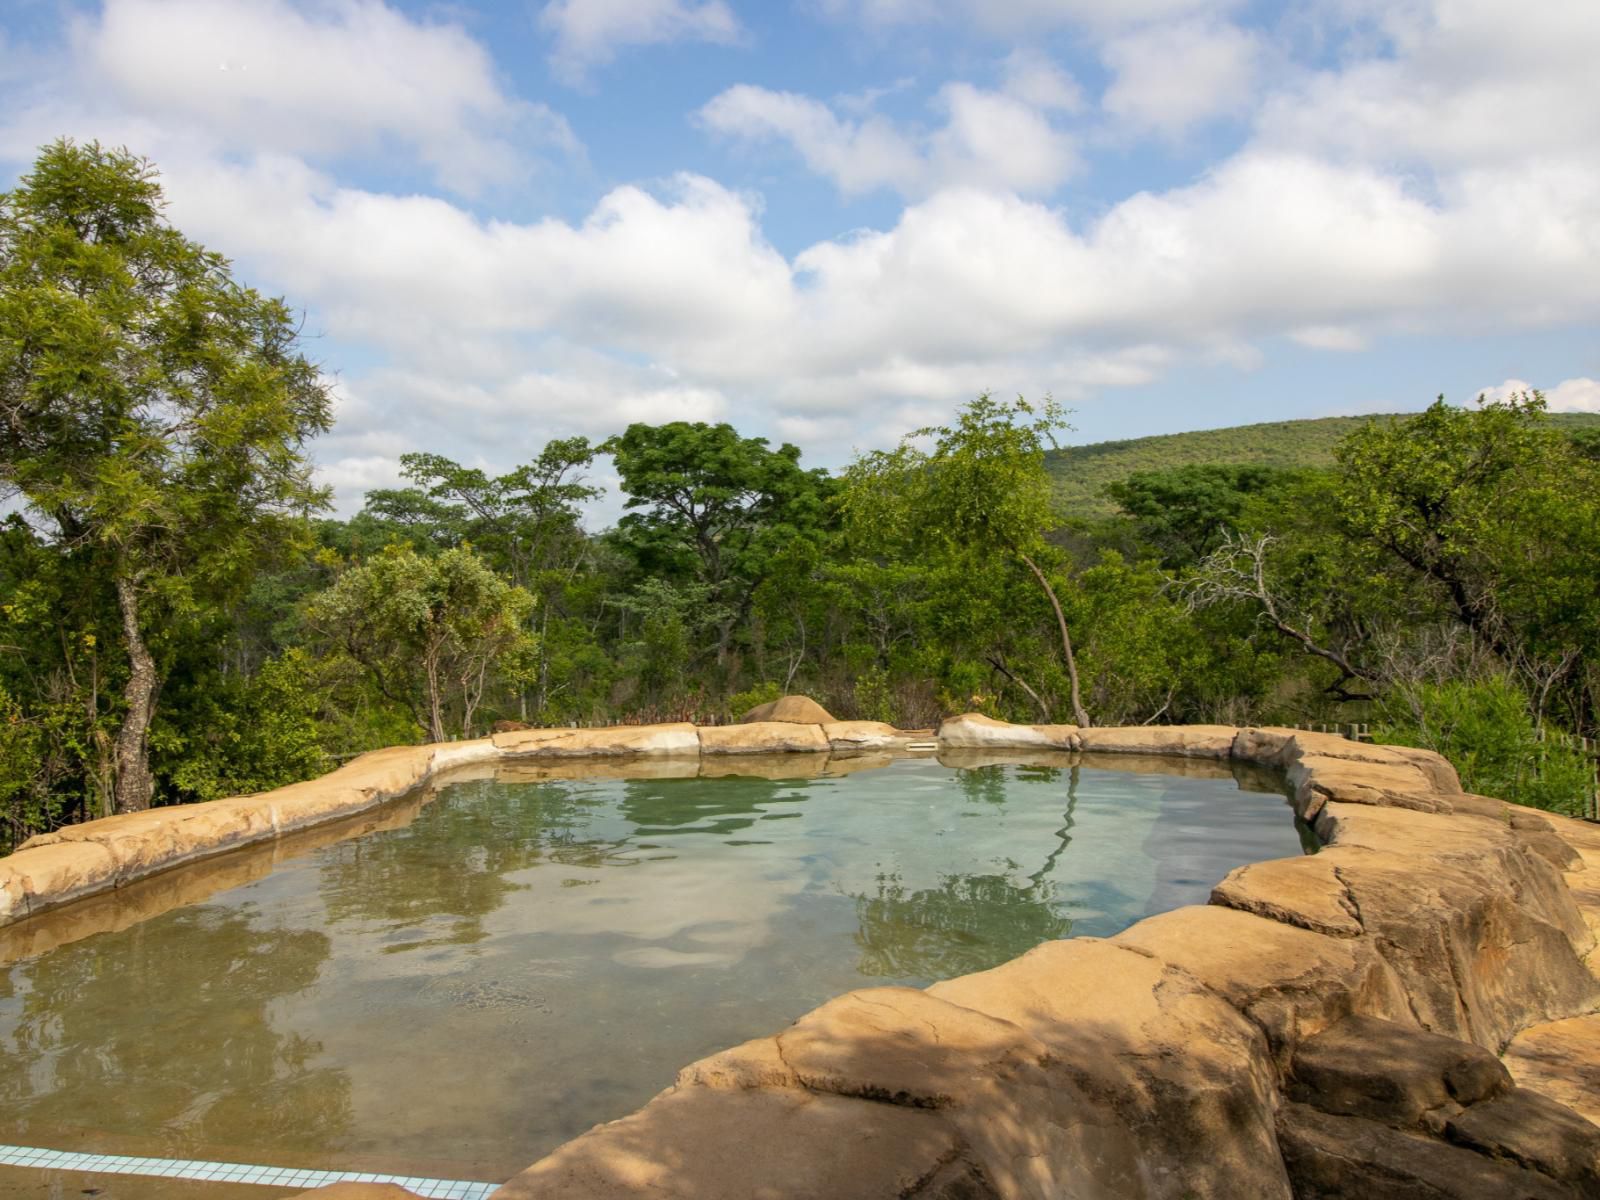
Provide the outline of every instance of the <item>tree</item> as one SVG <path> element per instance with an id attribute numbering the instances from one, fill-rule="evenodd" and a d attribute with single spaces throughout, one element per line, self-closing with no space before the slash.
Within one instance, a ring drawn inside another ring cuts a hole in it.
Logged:
<path id="1" fill-rule="evenodd" d="M 114 745 L 116 810 L 147 808 L 154 792 L 147 742 L 163 675 L 151 635 L 159 616 L 172 621 L 196 603 L 224 599 L 243 586 L 256 566 L 291 542 L 305 514 L 326 504 L 326 494 L 311 483 L 304 443 L 331 425 L 329 392 L 314 364 L 296 352 L 298 326 L 289 308 L 233 281 L 226 260 L 189 240 L 166 222 L 154 167 L 127 152 L 61 140 L 47 147 L 16 189 L 0 197 L 0 486 L 24 504 L 28 517 L 59 550 L 86 556 L 114 591 L 127 670 Z"/>
<path id="2" fill-rule="evenodd" d="M 1544 398 L 1536 392 L 1464 409 L 1438 402 L 1416 417 L 1384 425 L 1370 423 L 1339 445 L 1341 518 L 1347 537 L 1382 554 L 1389 569 L 1399 568 L 1437 598 L 1441 608 L 1522 678 L 1538 717 L 1580 665 L 1600 656 L 1600 597 L 1594 583 L 1600 568 L 1600 466 L 1546 421 Z M 1585 718 L 1583 701 L 1569 694 L 1567 717 L 1575 725 Z"/>
<path id="3" fill-rule="evenodd" d="M 1071 705 L 1079 726 L 1092 723 L 1084 706 L 1068 623 L 1061 602 L 1040 562 L 1047 549 L 1044 536 L 1056 524 L 1045 457 L 1046 446 L 1054 446 L 1054 432 L 1067 428 L 1063 409 L 1050 399 L 1037 410 L 1020 397 L 1013 403 L 998 402 L 986 392 L 962 409 L 953 426 L 926 427 L 909 435 L 896 450 L 866 454 L 848 470 L 841 508 L 857 536 L 905 551 L 912 541 L 933 542 L 949 553 L 972 553 L 985 560 L 1011 559 L 1028 570 L 1049 601 L 1056 620 L 1069 680 Z M 933 439 L 931 452 L 916 445 L 917 439 Z"/>
<path id="4" fill-rule="evenodd" d="M 347 568 L 334 585 L 311 601 L 307 618 L 327 643 L 360 665 L 383 696 L 410 711 L 431 742 L 446 741 L 453 729 L 466 738 L 474 733 L 474 717 L 492 681 L 517 686 L 529 673 L 537 641 L 524 629 L 534 601 L 527 592 L 500 579 L 470 547 L 456 547 L 426 558 L 407 545 L 392 545 L 366 563 Z"/>
<path id="5" fill-rule="evenodd" d="M 813 535 L 822 527 L 830 485 L 825 472 L 800 468 L 798 448 L 787 443 L 772 451 L 764 438 L 741 438 L 731 425 L 674 422 L 659 426 L 634 424 L 599 448 L 613 456 L 630 511 L 619 523 L 619 536 L 647 574 L 690 579 L 706 589 L 709 604 L 716 613 L 716 660 L 719 667 L 727 664 L 735 630 L 749 618 L 755 594 L 785 547 L 795 538 Z"/>

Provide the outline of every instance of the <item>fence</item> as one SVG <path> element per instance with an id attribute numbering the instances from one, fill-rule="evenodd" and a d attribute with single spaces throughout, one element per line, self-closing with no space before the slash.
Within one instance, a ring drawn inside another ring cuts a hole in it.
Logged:
<path id="1" fill-rule="evenodd" d="M 1552 744 L 1577 752 L 1587 759 L 1589 767 L 1588 776 L 1577 815 L 1588 821 L 1600 822 L 1600 739 L 1573 735 L 1539 726 L 1538 738 L 1541 745 Z M 1295 724 L 1293 728 L 1340 735 L 1354 741 L 1367 742 L 1373 741 L 1368 724 L 1362 723 L 1325 723 L 1321 724 Z"/>
<path id="2" fill-rule="evenodd" d="M 1554 744 L 1581 755 L 1588 763 L 1586 786 L 1579 814 L 1585 820 L 1600 821 L 1600 739 L 1568 734 L 1561 731 L 1549 730 L 1541 725 L 1538 731 L 1538 739 L 1541 745 Z"/>

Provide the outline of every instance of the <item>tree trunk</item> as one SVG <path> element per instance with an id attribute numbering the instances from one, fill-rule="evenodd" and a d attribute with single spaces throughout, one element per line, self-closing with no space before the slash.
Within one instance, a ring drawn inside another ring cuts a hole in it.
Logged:
<path id="1" fill-rule="evenodd" d="M 139 620 L 139 598 L 134 580 L 119 575 L 116 586 L 130 666 L 130 675 L 124 691 L 127 712 L 115 740 L 115 808 L 117 813 L 139 812 L 149 808 L 153 793 L 153 780 L 148 761 L 147 737 L 154 709 L 157 680 L 155 664 L 142 635 Z"/>
<path id="2" fill-rule="evenodd" d="M 1075 719 L 1080 727 L 1089 728 L 1092 723 L 1082 703 L 1076 662 L 1065 616 L 1055 592 L 1043 572 L 1027 554 L 1020 554 L 1022 560 L 1033 573 L 1048 596 L 1058 621 L 1070 683 L 1070 697 Z"/>

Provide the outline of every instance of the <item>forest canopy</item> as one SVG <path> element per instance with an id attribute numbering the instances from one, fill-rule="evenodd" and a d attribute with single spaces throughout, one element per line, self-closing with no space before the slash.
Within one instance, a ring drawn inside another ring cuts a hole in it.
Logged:
<path id="1" fill-rule="evenodd" d="M 715 423 L 630 424 L 599 444 L 580 437 L 529 442 L 500 476 L 420 450 L 402 458 L 406 486 L 372 491 L 357 514 L 334 518 L 313 479 L 309 446 L 332 422 L 327 376 L 301 352 L 294 311 L 234 280 L 230 266 L 168 225 L 153 168 L 125 152 L 58 141 L 0 203 L 0 592 L 0 851 L 40 830 L 97 815 L 265 789 L 324 771 L 341 757 L 379 745 L 480 735 L 498 719 L 543 724 L 730 718 L 784 692 L 809 692 L 837 714 L 921 727 L 967 709 L 1020 721 L 1286 723 L 1369 722 L 1380 739 L 1438 748 L 1460 764 L 1469 788 L 1573 812 L 1594 773 L 1574 739 L 1600 732 L 1600 435 L 1553 421 L 1538 393 L 1341 426 L 1331 445 L 1296 458 L 1288 424 L 1270 462 L 1164 460 L 1138 442 L 1139 468 L 1106 474 L 1111 457 L 1057 452 L 1067 415 L 1051 402 L 976 396 L 952 420 L 832 473 L 803 465 L 801 451 Z M 620 477 L 626 515 L 610 530 L 584 528 L 596 458 L 605 454 Z M 1092 504 L 1061 485 L 1076 463 L 1094 463 Z"/>

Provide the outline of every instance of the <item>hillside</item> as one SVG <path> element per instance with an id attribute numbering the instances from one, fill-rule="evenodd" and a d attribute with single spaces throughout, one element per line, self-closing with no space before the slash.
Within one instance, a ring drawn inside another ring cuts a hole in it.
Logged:
<path id="1" fill-rule="evenodd" d="M 1387 421 L 1396 419 L 1397 414 L 1292 420 L 1073 446 L 1049 454 L 1047 462 L 1054 478 L 1057 502 L 1062 512 L 1080 516 L 1104 516 L 1116 510 L 1104 493 L 1105 486 L 1138 471 L 1165 469 L 1191 464 L 1247 464 L 1277 467 L 1326 466 L 1333 462 L 1333 450 L 1339 440 L 1369 420 Z M 1549 419 L 1560 427 L 1600 429 L 1600 414 L 1554 413 Z"/>

